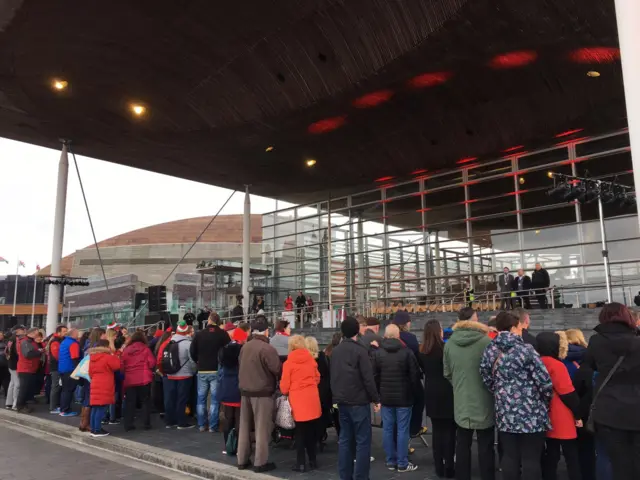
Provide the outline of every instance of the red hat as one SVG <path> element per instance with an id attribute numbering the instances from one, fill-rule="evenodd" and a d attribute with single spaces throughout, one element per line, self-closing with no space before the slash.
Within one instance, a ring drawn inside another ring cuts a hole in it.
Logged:
<path id="1" fill-rule="evenodd" d="M 238 343 L 245 343 L 248 337 L 248 332 L 245 331 L 239 328 L 236 328 L 233 332 L 231 336 L 232 340 Z"/>
<path id="2" fill-rule="evenodd" d="M 224 326 L 224 331 L 228 332 L 229 331 L 236 329 L 236 325 L 231 322 L 227 322 Z"/>
<path id="3" fill-rule="evenodd" d="M 159 329 L 155 331 L 154 338 L 158 338 L 162 336 L 164 332 L 162 331 L 164 330 Z"/>

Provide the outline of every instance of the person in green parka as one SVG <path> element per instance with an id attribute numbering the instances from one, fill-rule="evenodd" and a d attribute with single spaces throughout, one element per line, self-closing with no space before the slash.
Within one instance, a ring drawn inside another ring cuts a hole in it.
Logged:
<path id="1" fill-rule="evenodd" d="M 444 376 L 452 383 L 454 395 L 454 418 L 457 425 L 456 444 L 456 480 L 471 480 L 471 448 L 474 430 L 476 432 L 481 480 L 495 480 L 494 429 L 494 400 L 492 394 L 486 389 L 480 374 L 480 363 L 485 349 L 491 340 L 488 336 L 489 328 L 480 322 L 468 320 L 457 322 L 453 327 L 453 332 L 444 348 Z"/>

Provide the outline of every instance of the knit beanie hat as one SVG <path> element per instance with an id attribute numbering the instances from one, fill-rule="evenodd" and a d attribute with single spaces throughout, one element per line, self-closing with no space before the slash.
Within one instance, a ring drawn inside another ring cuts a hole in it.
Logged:
<path id="1" fill-rule="evenodd" d="M 177 325 L 176 333 L 179 334 L 183 334 L 188 332 L 189 328 L 188 324 L 183 320 L 184 321 L 180 321 Z"/>
<path id="2" fill-rule="evenodd" d="M 114 329 L 118 327 L 120 325 L 116 322 L 114 321 L 107 325 L 107 330 L 112 329 Z"/>
<path id="3" fill-rule="evenodd" d="M 360 326 L 358 321 L 354 317 L 348 316 L 341 324 L 341 329 L 342 335 L 346 338 L 352 338 L 356 336 L 359 332 Z"/>
<path id="4" fill-rule="evenodd" d="M 397 311 L 392 322 L 394 324 L 399 326 L 404 325 L 405 325 L 410 322 L 410 316 L 408 312 L 402 310 L 398 310 L 400 311 Z"/>

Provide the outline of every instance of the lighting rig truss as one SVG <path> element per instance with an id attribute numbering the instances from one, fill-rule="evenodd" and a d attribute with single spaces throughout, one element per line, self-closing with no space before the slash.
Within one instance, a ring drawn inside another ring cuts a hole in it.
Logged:
<path id="1" fill-rule="evenodd" d="M 554 180 L 554 186 L 547 191 L 547 195 L 560 198 L 568 202 L 576 201 L 582 204 L 588 204 L 597 200 L 601 234 L 602 252 L 608 303 L 612 303 L 611 277 L 603 209 L 603 204 L 618 204 L 620 208 L 625 208 L 636 204 L 636 195 L 633 187 L 622 185 L 615 182 L 610 182 L 597 179 L 572 176 L 550 172 L 547 175 Z"/>
<path id="2" fill-rule="evenodd" d="M 52 284 L 56 285 L 69 286 L 89 286 L 90 284 L 87 277 L 72 277 L 62 275 L 64 276 L 44 276 L 44 284 L 47 285 Z"/>
<path id="3" fill-rule="evenodd" d="M 636 195 L 633 187 L 622 185 L 616 182 L 611 182 L 590 178 L 586 178 L 549 172 L 548 176 L 554 180 L 554 186 L 547 191 L 547 195 L 561 199 L 568 202 L 577 201 L 581 204 L 588 204 L 600 199 L 604 205 L 617 204 L 621 208 L 626 208 L 636 204 Z"/>

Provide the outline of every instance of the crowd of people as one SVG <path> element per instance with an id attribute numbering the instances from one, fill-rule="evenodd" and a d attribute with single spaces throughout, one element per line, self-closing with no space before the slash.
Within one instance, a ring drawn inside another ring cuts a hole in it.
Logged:
<path id="1" fill-rule="evenodd" d="M 3 382 L 7 408 L 30 414 L 28 403 L 45 387 L 52 415 L 77 416 L 71 405 L 76 394 L 82 404 L 79 429 L 95 436 L 109 435 L 103 425 L 123 419 L 125 432 L 133 430 L 136 410 L 144 428 L 151 428 L 151 409 L 162 411 L 165 427 L 223 434 L 226 454 L 237 455 L 237 467 L 266 473 L 275 469 L 269 449 L 275 431 L 291 428 L 296 448 L 293 471 L 306 472 L 317 468 L 329 427 L 336 427 L 339 446 L 338 468 L 341 480 L 368 480 L 371 458 L 372 425 L 381 425 L 386 469 L 400 473 L 416 471 L 409 439 L 425 433 L 424 415 L 432 424 L 434 471 L 439 478 L 471 479 L 473 438 L 475 436 L 481 480 L 493 480 L 499 468 L 503 479 L 555 479 L 563 455 L 570 480 L 640 479 L 640 414 L 636 404 L 640 387 L 640 342 L 635 314 L 622 304 L 612 303 L 601 309 L 598 325 L 588 344 L 580 330 L 530 333 L 527 310 L 503 311 L 484 325 L 471 307 L 463 308 L 456 323 L 445 328 L 436 320 L 427 320 L 420 340 L 412 333 L 409 313 L 400 310 L 383 330 L 377 318 L 347 317 L 324 351 L 320 351 L 316 338 L 292 335 L 288 321 L 278 321 L 274 327 L 260 314 L 250 323 L 222 324 L 217 313 L 211 312 L 203 329 L 196 331 L 184 321 L 166 330 L 128 332 L 116 324 L 86 332 L 61 326 L 48 339 L 37 329 L 14 328 L 10 338 L 1 337 L 9 376 Z"/>

